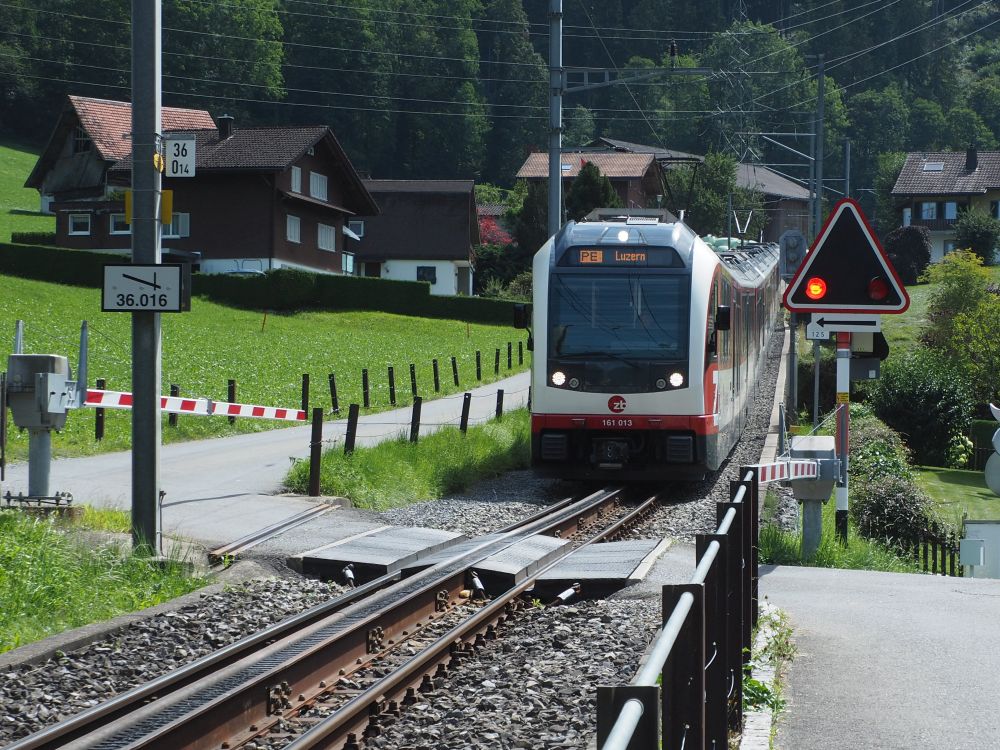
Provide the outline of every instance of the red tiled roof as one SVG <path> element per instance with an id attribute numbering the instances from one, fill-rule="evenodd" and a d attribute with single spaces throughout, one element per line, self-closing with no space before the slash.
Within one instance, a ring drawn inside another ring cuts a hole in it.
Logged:
<path id="1" fill-rule="evenodd" d="M 79 118 L 81 125 L 93 141 L 98 152 L 103 159 L 111 161 L 129 157 L 131 152 L 131 103 L 70 95 L 69 100 Z M 215 123 L 207 111 L 167 107 L 161 107 L 161 131 L 216 129 Z"/>
<path id="2" fill-rule="evenodd" d="M 602 175 L 611 178 L 640 178 L 644 176 L 654 161 L 654 155 L 646 153 L 605 153 L 587 152 L 585 153 L 565 153 L 561 155 L 562 174 L 563 178 L 577 177 L 584 163 L 589 161 L 598 167 Z M 548 154 L 544 152 L 536 152 L 531 154 L 517 173 L 517 178 L 548 178 Z"/>

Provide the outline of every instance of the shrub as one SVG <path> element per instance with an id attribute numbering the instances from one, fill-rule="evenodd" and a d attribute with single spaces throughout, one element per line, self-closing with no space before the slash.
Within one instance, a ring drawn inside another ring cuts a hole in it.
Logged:
<path id="1" fill-rule="evenodd" d="M 968 248 L 982 258 L 984 264 L 988 265 L 992 263 L 997 243 L 1000 238 L 1000 221 L 991 217 L 984 211 L 976 209 L 968 209 L 960 214 L 955 224 L 956 246 L 963 248 Z"/>
<path id="2" fill-rule="evenodd" d="M 942 466 L 947 464 L 949 446 L 953 436 L 967 432 L 973 415 L 973 399 L 963 373 L 953 363 L 937 353 L 926 349 L 917 349 L 898 359 L 887 361 L 877 385 L 872 390 L 871 401 L 875 414 L 889 426 L 901 433 L 918 463 Z"/>
<path id="3" fill-rule="evenodd" d="M 910 226 L 898 227 L 887 235 L 885 241 L 885 248 L 890 260 L 904 284 L 915 284 L 930 262 L 931 252 L 931 244 L 929 230 L 925 227 Z"/>
<path id="4" fill-rule="evenodd" d="M 870 409 L 862 405 L 851 405 L 852 418 L 850 463 L 851 477 L 850 515 L 862 536 L 909 548 L 933 523 L 941 521 L 934 515 L 932 501 L 913 481 L 906 448 L 899 435 L 874 416 Z"/>
<path id="5" fill-rule="evenodd" d="M 11 242 L 17 244 L 55 246 L 56 236 L 55 232 L 11 232 Z"/>
<path id="6" fill-rule="evenodd" d="M 930 346 L 946 351 L 950 351 L 954 335 L 954 319 L 962 313 L 973 311 L 988 294 L 989 272 L 984 269 L 981 258 L 968 250 L 957 250 L 947 254 L 942 261 L 928 266 L 920 280 L 932 284 L 928 306 L 928 323 L 921 334 L 921 339 Z"/>

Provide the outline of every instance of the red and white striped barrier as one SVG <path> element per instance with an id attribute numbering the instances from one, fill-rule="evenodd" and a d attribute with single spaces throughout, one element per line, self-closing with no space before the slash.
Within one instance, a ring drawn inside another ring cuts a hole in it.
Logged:
<path id="1" fill-rule="evenodd" d="M 170 396 L 161 396 L 161 411 L 168 413 L 258 418 L 289 421 L 307 421 L 306 412 L 302 410 L 215 401 L 205 398 L 189 398 Z M 114 409 L 131 409 L 133 404 L 133 393 L 92 389 L 88 389 L 84 406 Z"/>
<path id="2" fill-rule="evenodd" d="M 755 465 L 759 470 L 759 483 L 784 480 L 805 479 L 814 479 L 818 477 L 819 466 L 818 462 L 810 460 L 787 460 L 774 463 Z"/>

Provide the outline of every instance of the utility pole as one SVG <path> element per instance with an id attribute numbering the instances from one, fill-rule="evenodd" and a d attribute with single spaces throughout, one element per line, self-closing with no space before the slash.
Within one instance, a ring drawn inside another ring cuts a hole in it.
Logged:
<path id="1" fill-rule="evenodd" d="M 132 263 L 160 264 L 161 260 L 160 233 L 161 162 L 158 157 L 161 120 L 161 0 L 132 0 L 132 133 L 132 168 L 131 185 L 133 193 L 132 240 Z M 133 546 L 155 553 L 158 549 L 158 518 L 161 423 L 160 415 L 161 347 L 160 312 L 139 311 L 132 313 L 132 523 Z"/>
<path id="2" fill-rule="evenodd" d="M 824 149 L 824 115 L 825 91 L 824 54 L 820 53 L 818 57 L 818 97 L 816 115 L 816 136 L 814 140 L 816 158 L 815 162 L 816 172 L 816 199 L 815 204 L 814 235 L 819 232 L 822 224 L 823 171 Z"/>
<path id="3" fill-rule="evenodd" d="M 568 72 L 564 67 L 562 56 L 563 0 L 549 0 L 549 57 L 550 97 L 548 172 L 548 205 L 547 230 L 550 237 L 556 234 L 562 226 L 562 179 L 561 156 L 562 116 L 562 96 L 567 94 L 638 81 L 665 75 L 703 75 L 712 71 L 706 68 L 653 68 L 625 77 L 620 76 L 617 71 L 600 68 L 575 68 Z M 570 74 L 582 76 L 583 84 L 569 86 Z M 671 57 L 676 57 L 676 45 L 671 44 Z M 591 74 L 595 74 L 599 80 L 591 84 Z M 618 77 L 610 78 L 613 71 Z"/>
<path id="4" fill-rule="evenodd" d="M 561 226 L 562 180 L 561 174 L 562 94 L 565 86 L 562 56 L 562 37 L 563 17 L 562 0 L 550 0 L 549 9 L 550 32 L 549 52 L 550 95 L 548 172 L 549 176 L 548 195 L 547 230 L 550 237 L 555 235 Z"/>

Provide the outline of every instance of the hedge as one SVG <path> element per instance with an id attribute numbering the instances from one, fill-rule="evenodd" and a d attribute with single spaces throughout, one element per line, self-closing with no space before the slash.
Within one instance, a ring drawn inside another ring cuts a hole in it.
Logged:
<path id="1" fill-rule="evenodd" d="M 36 232 L 12 232 L 11 237 L 12 242 L 18 244 L 41 245 L 54 245 L 56 240 L 56 236 L 55 232 Z"/>
<path id="2" fill-rule="evenodd" d="M 297 270 L 281 269 L 258 276 L 247 277 L 223 274 L 193 275 L 192 293 L 234 307 L 285 312 L 304 309 L 323 310 L 372 310 L 418 317 L 443 318 L 510 326 L 513 321 L 513 302 L 473 297 L 431 295 L 429 285 L 425 283 L 363 277 L 316 274 Z M 103 281 L 102 265 L 120 260 L 121 256 L 32 245 L 0 244 L 0 273 L 62 284 L 100 288 Z"/>

